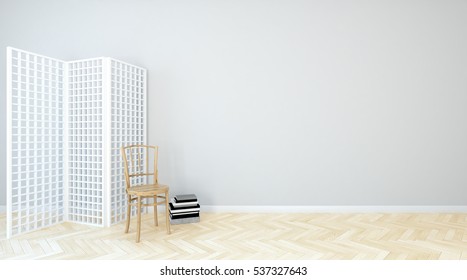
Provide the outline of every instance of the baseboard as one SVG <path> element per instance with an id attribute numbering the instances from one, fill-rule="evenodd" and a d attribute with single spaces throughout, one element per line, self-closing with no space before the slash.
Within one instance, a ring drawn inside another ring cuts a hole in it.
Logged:
<path id="1" fill-rule="evenodd" d="M 252 213 L 467 213 L 467 206 L 460 205 L 448 206 L 225 206 L 205 205 L 201 205 L 201 212 L 223 212 Z M 0 204 L 0 213 L 6 213 L 6 206 Z M 164 206 L 158 206 L 158 211 L 162 213 L 166 210 Z M 153 207 L 148 207 L 147 209 L 149 213 L 153 212 Z"/>
<path id="2" fill-rule="evenodd" d="M 205 205 L 201 205 L 201 212 L 227 212 L 250 213 L 460 213 L 467 213 L 467 206 L 462 205 L 446 206 L 445 205 L 441 206 L 225 206 Z"/>

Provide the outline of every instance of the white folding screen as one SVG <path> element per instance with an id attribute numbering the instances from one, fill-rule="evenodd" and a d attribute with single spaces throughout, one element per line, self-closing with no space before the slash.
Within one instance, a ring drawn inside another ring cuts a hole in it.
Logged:
<path id="1" fill-rule="evenodd" d="M 117 60 L 111 60 L 111 143 L 112 148 L 111 155 L 111 182 L 112 188 L 111 195 L 111 223 L 117 223 L 125 219 L 126 215 L 127 195 L 126 197 L 123 164 L 119 149 L 123 145 L 128 145 L 132 143 L 146 143 L 146 70 Z M 133 183 L 142 183 L 141 178 L 133 178 L 141 181 Z"/>
<path id="2" fill-rule="evenodd" d="M 64 117 L 63 105 L 64 99 L 64 62 L 59 60 L 14 49 L 8 49 L 7 56 L 7 133 L 7 195 L 8 199 L 7 212 L 8 217 L 7 221 L 8 237 L 47 226 L 63 221 L 64 217 L 64 172 L 63 143 L 64 131 L 63 127 Z"/>
<path id="3" fill-rule="evenodd" d="M 99 225 L 103 225 L 103 205 L 104 193 L 103 182 L 104 178 L 103 167 L 104 162 L 103 155 L 104 146 L 103 139 L 103 104 L 103 58 L 74 61 L 68 63 L 68 144 L 68 176 L 69 180 L 68 187 L 68 219 L 75 222 Z"/>
<path id="4" fill-rule="evenodd" d="M 111 58 L 98 58 L 67 62 L 12 48 L 7 48 L 7 228 L 7 236 L 9 237 L 64 221 L 106 226 L 122 221 L 126 214 L 126 199 L 123 170 L 119 148 L 124 145 L 146 142 L 146 70 Z"/>

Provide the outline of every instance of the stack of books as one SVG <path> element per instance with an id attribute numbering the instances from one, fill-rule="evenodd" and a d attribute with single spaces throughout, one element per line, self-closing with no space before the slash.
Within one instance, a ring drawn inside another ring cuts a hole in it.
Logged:
<path id="1" fill-rule="evenodd" d="M 170 220 L 171 224 L 182 224 L 199 222 L 200 220 L 199 211 L 200 213 L 200 206 L 197 199 L 196 195 L 192 194 L 187 194 L 183 195 L 177 195 L 173 197 L 169 204 L 170 208 Z"/>

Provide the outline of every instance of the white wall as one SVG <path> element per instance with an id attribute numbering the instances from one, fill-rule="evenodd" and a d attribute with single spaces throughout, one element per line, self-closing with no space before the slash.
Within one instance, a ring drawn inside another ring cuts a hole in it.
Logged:
<path id="1" fill-rule="evenodd" d="M 146 67 L 149 71 L 149 143 L 160 145 L 160 181 L 170 184 L 173 193 L 196 192 L 202 204 L 219 205 L 464 205 L 467 198 L 467 1 L 390 0 L 382 1 L 295 1 L 279 0 L 118 1 L 0 0 L 0 50 L 9 45 L 66 60 L 97 56 L 111 56 Z M 5 56 L 0 55 L 0 87 L 5 88 Z M 1 148 L 5 155 L 5 115 L 1 114 Z M 0 177 L 5 179 L 5 158 L 0 158 Z M 5 185 L 1 182 L 0 204 L 4 204 Z M 3 93 L 0 110 L 5 113 L 5 97 Z"/>

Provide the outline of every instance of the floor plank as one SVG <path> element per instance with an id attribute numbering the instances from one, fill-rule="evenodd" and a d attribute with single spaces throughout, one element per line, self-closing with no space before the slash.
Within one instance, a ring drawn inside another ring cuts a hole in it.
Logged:
<path id="1" fill-rule="evenodd" d="M 151 214 L 144 215 L 142 223 L 141 243 L 135 243 L 135 231 L 136 225 L 132 222 L 129 235 L 124 233 L 124 223 L 104 228 L 68 223 L 56 225 L 7 240 L 5 235 L 6 225 L 5 215 L 0 215 L 0 259 L 170 259 L 174 260 L 209 259 L 253 260 L 258 259 L 337 259 L 341 260 L 360 259 L 385 259 L 390 260 L 405 259 L 446 259 L 450 260 L 467 259 L 467 214 L 296 214 L 201 213 L 201 223 L 172 226 L 172 234 L 167 235 L 165 229 L 165 219 L 160 219 L 159 227 L 154 227 Z"/>

